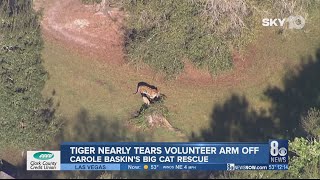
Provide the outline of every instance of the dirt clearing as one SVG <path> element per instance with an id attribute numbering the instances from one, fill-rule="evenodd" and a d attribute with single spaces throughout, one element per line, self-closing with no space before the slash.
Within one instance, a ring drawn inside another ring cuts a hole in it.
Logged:
<path id="1" fill-rule="evenodd" d="M 124 63 L 122 39 L 123 33 L 120 27 L 121 21 L 121 17 L 120 12 L 113 12 L 117 10 L 110 11 L 105 13 L 97 12 L 93 6 L 81 4 L 81 1 L 75 0 L 58 0 L 56 1 L 46 1 L 47 4 L 44 8 L 44 17 L 42 23 L 42 28 L 46 38 L 52 38 L 59 41 L 61 43 L 67 48 L 74 50 L 82 55 L 105 61 L 109 63 L 120 65 Z"/>

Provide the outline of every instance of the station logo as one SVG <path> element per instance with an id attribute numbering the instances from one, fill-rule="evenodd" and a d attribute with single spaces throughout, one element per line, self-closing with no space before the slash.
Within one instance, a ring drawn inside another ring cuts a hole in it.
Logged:
<path id="1" fill-rule="evenodd" d="M 277 26 L 282 27 L 287 23 L 289 29 L 302 29 L 305 25 L 305 19 L 301 16 L 290 16 L 287 18 L 282 19 L 280 18 L 271 19 L 273 18 L 263 18 L 262 21 L 262 26 L 271 27 Z"/>
<path id="2" fill-rule="evenodd" d="M 269 158 L 270 156 L 269 163 L 272 164 L 288 164 L 288 140 L 270 140 L 269 143 L 270 151 Z"/>

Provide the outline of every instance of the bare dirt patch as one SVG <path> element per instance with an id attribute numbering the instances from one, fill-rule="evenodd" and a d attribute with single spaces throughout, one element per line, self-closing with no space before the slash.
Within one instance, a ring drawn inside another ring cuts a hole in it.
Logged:
<path id="1" fill-rule="evenodd" d="M 148 123 L 151 128 L 154 127 L 163 127 L 168 129 L 168 130 L 176 132 L 179 136 L 187 136 L 178 129 L 172 126 L 169 122 L 163 115 L 155 113 L 152 114 L 148 115 L 146 118 Z"/>
<path id="2" fill-rule="evenodd" d="M 93 5 L 83 5 L 80 1 L 74 0 L 59 0 L 51 2 L 47 1 L 44 13 L 44 17 L 42 23 L 42 27 L 46 38 L 52 38 L 60 42 L 66 47 L 76 51 L 80 54 L 95 58 L 114 64 L 123 64 L 124 62 L 122 47 L 123 39 L 123 33 L 120 26 L 121 18 L 120 12 L 112 12 L 118 9 L 108 11 L 107 13 L 97 12 Z M 113 14 L 119 16 L 118 18 L 112 18 Z"/>

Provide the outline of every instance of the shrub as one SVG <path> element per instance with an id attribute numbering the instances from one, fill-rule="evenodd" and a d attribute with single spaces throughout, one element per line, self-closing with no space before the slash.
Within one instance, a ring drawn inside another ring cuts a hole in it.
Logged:
<path id="1" fill-rule="evenodd" d="M 305 131 L 311 136 L 316 137 L 320 137 L 320 110 L 315 108 L 311 108 L 308 112 L 306 116 L 302 118 L 302 126 Z"/>
<path id="2" fill-rule="evenodd" d="M 295 138 L 294 141 L 289 141 L 289 151 L 294 154 L 289 156 L 289 171 L 244 171 L 226 172 L 220 175 L 219 178 L 228 178 L 235 179 L 233 178 L 245 179 L 243 178 L 250 179 L 252 178 L 257 179 L 276 179 L 274 178 L 281 179 L 319 179 L 320 177 L 320 144 L 319 139 L 309 140 L 302 138 Z"/>
<path id="3" fill-rule="evenodd" d="M 128 32 L 126 42 L 126 49 L 129 61 L 138 64 L 142 62 L 151 65 L 154 69 L 165 72 L 169 76 L 174 76 L 180 73 L 184 69 L 183 59 L 188 59 L 199 67 L 206 68 L 214 74 L 220 70 L 230 69 L 232 65 L 230 50 L 222 38 L 215 36 L 206 25 L 206 19 L 201 16 L 202 11 L 201 4 L 190 1 L 183 1 L 170 0 L 166 1 L 125 1 L 124 7 L 129 13 L 129 17 L 127 21 L 127 26 Z"/>

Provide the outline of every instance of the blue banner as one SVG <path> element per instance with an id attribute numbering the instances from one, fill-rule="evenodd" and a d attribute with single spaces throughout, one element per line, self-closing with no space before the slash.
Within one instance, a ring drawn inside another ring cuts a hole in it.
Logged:
<path id="1" fill-rule="evenodd" d="M 87 142 L 66 142 L 61 145 L 61 170 L 151 170 L 288 170 L 288 157 L 287 153 L 288 147 L 288 140 L 271 140 L 266 143 L 213 143 L 196 142 L 184 143 L 136 142 L 101 142 L 97 143 Z"/>

